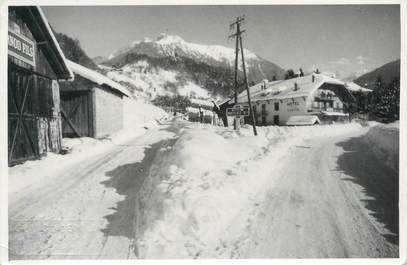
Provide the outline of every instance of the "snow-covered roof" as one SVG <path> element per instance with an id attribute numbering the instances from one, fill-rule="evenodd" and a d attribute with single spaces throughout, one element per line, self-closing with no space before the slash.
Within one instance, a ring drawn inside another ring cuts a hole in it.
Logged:
<path id="1" fill-rule="evenodd" d="M 365 88 L 356 84 L 357 83 L 352 82 L 349 82 L 345 83 L 346 88 L 351 91 L 359 92 L 363 92 L 368 93 L 373 91 L 370 89 Z"/>
<path id="2" fill-rule="evenodd" d="M 329 111 L 321 111 L 321 113 L 327 116 L 349 116 L 349 114 L 341 112 Z"/>
<path id="3" fill-rule="evenodd" d="M 217 102 L 215 103 L 219 106 L 224 104 L 232 100 L 231 98 L 227 98 L 225 99 Z"/>
<path id="4" fill-rule="evenodd" d="M 299 115 L 297 116 L 291 116 L 286 123 L 286 125 L 313 125 L 317 123 L 319 124 L 320 122 L 319 118 L 317 116 L 313 115 Z"/>
<path id="5" fill-rule="evenodd" d="M 35 8 L 37 9 L 43 22 L 44 23 L 47 30 L 48 31 L 52 41 L 53 45 L 56 49 L 61 58 L 64 65 L 65 66 L 68 73 L 67 79 L 72 80 L 73 80 L 74 76 L 73 72 L 72 71 L 68 66 L 67 64 L 67 60 L 64 55 L 64 54 L 61 49 L 58 42 L 55 37 L 51 28 L 41 8 L 42 7 L 36 6 Z"/>
<path id="6" fill-rule="evenodd" d="M 119 84 L 110 79 L 104 75 L 95 71 L 78 64 L 67 59 L 68 66 L 71 68 L 74 73 L 83 77 L 99 85 L 104 85 L 108 86 L 124 95 L 129 97 L 130 95 L 129 91 L 125 88 Z"/>
<path id="7" fill-rule="evenodd" d="M 37 43 L 42 43 L 41 49 L 48 62 L 56 75 L 57 79 L 62 80 L 72 80 L 74 76 L 72 72 L 67 65 L 65 57 L 42 10 L 39 6 L 9 6 L 12 8 L 21 12 L 21 16 L 25 22 L 34 38 Z"/>
<path id="8" fill-rule="evenodd" d="M 252 101 L 264 100 L 277 99 L 282 99 L 299 97 L 308 96 L 324 84 L 327 84 L 343 86 L 345 89 L 345 83 L 337 79 L 327 76 L 320 74 L 314 74 L 305 76 L 294 78 L 286 80 L 280 80 L 269 82 L 265 82 L 263 81 L 251 87 L 250 88 L 250 95 Z M 238 95 L 238 102 L 247 102 L 247 95 L 246 91 L 244 91 Z M 312 79 L 312 75 L 314 75 L 315 79 L 313 83 Z M 297 90 L 295 87 L 295 82 L 297 85 Z"/>
<path id="9" fill-rule="evenodd" d="M 214 105 L 214 101 L 212 100 L 205 100 L 201 99 L 191 98 L 190 100 L 192 104 L 204 106 L 211 107 L 215 106 Z"/>

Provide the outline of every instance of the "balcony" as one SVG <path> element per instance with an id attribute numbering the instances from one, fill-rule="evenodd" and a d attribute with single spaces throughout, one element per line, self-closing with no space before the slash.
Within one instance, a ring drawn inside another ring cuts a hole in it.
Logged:
<path id="1" fill-rule="evenodd" d="M 325 107 L 321 106 L 323 107 L 316 107 L 312 106 L 311 108 L 306 111 L 309 112 L 318 112 L 322 111 L 339 112 L 343 112 L 343 108 L 339 108 Z"/>

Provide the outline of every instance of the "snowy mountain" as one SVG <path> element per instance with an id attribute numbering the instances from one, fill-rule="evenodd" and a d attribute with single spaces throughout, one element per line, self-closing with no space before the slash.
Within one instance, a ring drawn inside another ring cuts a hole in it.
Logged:
<path id="1" fill-rule="evenodd" d="M 95 64 L 100 64 L 108 60 L 108 58 L 103 56 L 95 56 L 97 57 L 93 57 L 92 60 Z"/>
<path id="2" fill-rule="evenodd" d="M 197 98 L 223 98 L 230 95 L 232 91 L 234 82 L 234 76 L 231 70 L 224 68 L 209 65 L 186 58 L 177 58 L 171 57 L 155 58 L 144 55 L 131 54 L 126 57 L 126 63 L 120 67 L 112 67 L 104 65 L 99 65 L 108 77 L 132 89 L 134 96 L 152 100 L 157 95 L 173 95 L 177 94 Z"/>
<path id="3" fill-rule="evenodd" d="M 188 89 L 183 89 L 185 84 L 193 84 L 201 89 L 193 89 L 195 94 L 200 94 L 203 98 L 203 91 L 209 92 L 209 96 L 228 96 L 233 88 L 233 72 L 235 56 L 234 49 L 218 45 L 203 45 L 188 42 L 178 36 L 161 34 L 155 41 L 147 38 L 142 41 L 135 41 L 129 46 L 114 51 L 103 64 L 105 67 L 110 69 L 108 74 L 117 81 L 127 79 L 140 90 L 140 86 L 150 93 L 170 91 L 176 94 L 178 89 L 188 91 Z M 284 74 L 284 70 L 278 66 L 268 61 L 263 59 L 252 52 L 245 49 L 245 56 L 249 81 L 258 82 L 264 79 L 272 79 L 274 75 L 278 79 L 282 78 Z M 166 79 L 169 75 L 162 75 L 161 83 L 172 84 L 175 88 L 169 89 L 162 86 L 148 88 L 143 84 L 136 84 L 136 78 L 149 82 L 154 84 L 153 79 L 158 82 L 158 72 L 170 71 L 175 78 Z"/>
<path id="4" fill-rule="evenodd" d="M 114 51 L 108 58 L 110 64 L 119 63 L 123 58 L 129 54 L 143 54 L 152 57 L 184 57 L 192 59 L 196 61 L 206 63 L 214 66 L 229 67 L 233 68 L 235 59 L 235 53 L 234 49 L 218 45 L 204 45 L 187 42 L 179 36 L 174 35 L 160 34 L 160 36 L 154 41 L 146 37 L 143 41 L 133 41 L 130 46 Z M 245 58 L 249 73 L 254 71 L 253 76 L 260 78 L 273 78 L 269 75 L 276 75 L 276 77 L 283 77 L 283 69 L 276 65 L 263 59 L 245 48 Z"/>
<path id="5" fill-rule="evenodd" d="M 341 78 L 342 81 L 347 82 L 351 82 L 359 77 L 361 74 L 356 73 L 358 72 L 354 72 L 352 73 L 347 76 L 343 78 Z"/>
<path id="6" fill-rule="evenodd" d="M 400 80 L 400 59 L 396 60 L 388 63 L 376 69 L 361 76 L 357 78 L 354 82 L 362 86 L 367 85 L 368 88 L 370 88 L 374 89 L 375 85 L 376 82 L 379 76 L 381 77 L 382 81 L 383 82 L 387 84 L 393 81 L 394 77 Z"/>

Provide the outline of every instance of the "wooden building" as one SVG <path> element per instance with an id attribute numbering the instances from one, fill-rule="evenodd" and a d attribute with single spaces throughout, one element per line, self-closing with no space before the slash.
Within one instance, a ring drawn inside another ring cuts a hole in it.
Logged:
<path id="1" fill-rule="evenodd" d="M 9 7 L 8 44 L 8 164 L 12 165 L 30 159 L 36 159 L 50 151 L 59 152 L 61 147 L 61 118 L 59 109 L 59 85 L 58 80 L 67 80 L 72 79 L 73 75 L 66 63 L 64 56 L 41 9 L 35 6 L 15 6 Z"/>
<path id="2" fill-rule="evenodd" d="M 188 116 L 188 120 L 192 122 L 199 122 L 201 118 L 200 116 L 200 112 L 199 110 L 201 109 L 203 115 L 202 120 L 203 124 L 204 123 L 216 124 L 217 122 L 216 116 L 214 112 L 215 101 L 211 100 L 207 100 L 192 98 L 190 98 L 190 102 L 191 104 L 190 106 L 186 108 L 186 113 Z"/>
<path id="3" fill-rule="evenodd" d="M 87 137 L 102 138 L 123 128 L 123 96 L 129 96 L 127 89 L 103 75 L 102 74 L 71 61 L 67 60 L 68 65 L 75 75 L 75 80 L 72 82 L 61 82 L 61 101 L 62 129 L 63 137 Z"/>

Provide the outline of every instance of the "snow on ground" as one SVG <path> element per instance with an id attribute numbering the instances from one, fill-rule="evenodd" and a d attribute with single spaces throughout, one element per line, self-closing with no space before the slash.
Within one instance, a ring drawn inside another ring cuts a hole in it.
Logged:
<path id="1" fill-rule="evenodd" d="M 102 139 L 96 139 L 88 137 L 76 138 L 63 138 L 62 146 L 71 150 L 65 155 L 51 153 L 39 160 L 28 161 L 23 164 L 14 166 L 9 168 L 9 184 L 9 194 L 20 191 L 35 182 L 45 181 L 65 169 L 83 160 L 101 153 L 115 146 L 126 142 L 147 132 L 148 128 L 155 127 L 160 119 L 165 119 L 167 115 L 165 111 L 153 105 L 132 99 L 124 98 L 123 104 L 124 128 L 116 133 Z"/>
<path id="2" fill-rule="evenodd" d="M 140 194 L 142 207 L 140 215 L 143 220 L 138 222 L 146 225 L 146 230 L 139 243 L 141 258 L 161 258 L 212 257 L 216 256 L 216 246 L 222 245 L 221 239 L 228 229 L 228 235 L 233 234 L 237 237 L 247 224 L 243 216 L 247 216 L 249 209 L 248 205 L 261 201 L 265 192 L 273 183 L 274 179 L 270 177 L 274 168 L 272 163 L 276 163 L 284 157 L 290 147 L 305 140 L 326 135 L 338 135 L 351 132 L 353 130 L 367 130 L 357 123 L 307 127 L 285 127 L 271 126 L 258 128 L 259 137 L 253 137 L 251 127 L 247 126 L 242 127 L 240 135 L 228 128 L 214 127 L 207 125 L 190 126 L 183 129 L 180 137 L 171 150 L 163 150 L 164 154 L 155 163 L 155 167 L 150 172 L 150 177 L 146 182 L 143 190 L 144 194 Z M 232 222 L 236 225 L 229 227 Z"/>
<path id="3" fill-rule="evenodd" d="M 375 123 L 377 122 L 371 123 L 372 126 L 366 135 L 365 139 L 371 146 L 378 157 L 386 161 L 386 164 L 395 170 L 398 170 L 399 166 L 399 121 L 393 123 L 387 124 Z"/>

